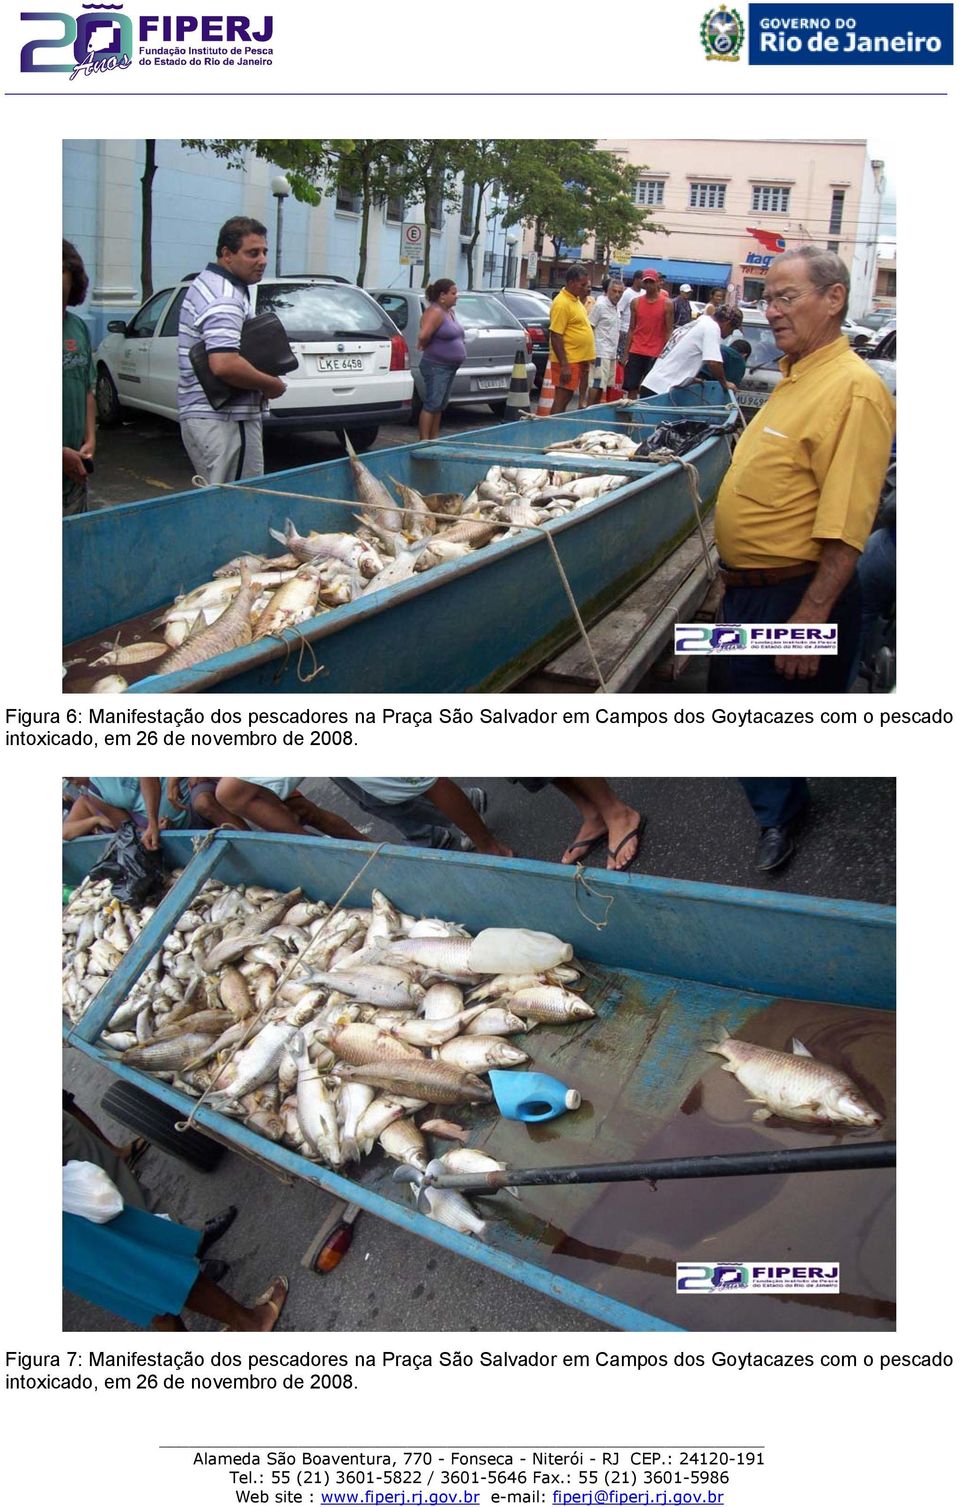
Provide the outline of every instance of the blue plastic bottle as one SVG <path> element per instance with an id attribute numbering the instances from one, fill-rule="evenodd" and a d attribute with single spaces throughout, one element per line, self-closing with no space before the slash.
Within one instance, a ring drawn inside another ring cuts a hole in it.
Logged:
<path id="1" fill-rule="evenodd" d="M 580 1093 L 547 1074 L 536 1072 L 517 1072 L 505 1070 L 490 1070 L 488 1076 L 501 1115 L 506 1118 L 528 1122 L 540 1122 L 552 1119 L 567 1111 L 579 1108 L 581 1103 Z"/>

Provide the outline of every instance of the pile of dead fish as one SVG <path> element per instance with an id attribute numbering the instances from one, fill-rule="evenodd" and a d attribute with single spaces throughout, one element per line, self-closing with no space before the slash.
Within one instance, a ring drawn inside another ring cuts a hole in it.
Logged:
<path id="1" fill-rule="evenodd" d="M 109 879 L 93 882 L 86 880 L 75 890 L 62 914 L 62 994 L 63 1010 L 73 1024 L 78 1022 L 155 911 L 155 906 L 134 907 L 114 899 Z"/>
<path id="2" fill-rule="evenodd" d="M 570 511 L 624 483 L 621 476 L 580 474 L 572 470 L 492 466 L 471 494 L 439 493 L 425 495 L 394 480 L 398 500 L 355 455 L 347 440 L 353 485 L 360 511 L 352 515 L 360 526 L 354 531 L 300 534 L 289 518 L 283 533 L 269 530 L 286 552 L 276 557 L 252 552 L 236 557 L 214 571 L 213 579 L 178 597 L 157 620 L 163 639 L 109 645 L 90 667 L 119 666 L 158 661 L 150 673 L 160 675 L 181 670 L 260 639 L 276 637 L 306 621 L 384 589 L 414 575 L 474 552 L 498 537 L 511 536 Z M 629 459 L 637 446 L 616 433 L 593 431 L 557 448 L 557 459 L 607 454 Z M 128 687 L 123 676 L 114 672 L 93 686 L 95 692 L 121 692 Z"/>
<path id="3" fill-rule="evenodd" d="M 436 1112 L 492 1101 L 488 1070 L 521 1067 L 531 1059 L 509 1039 L 534 1027 L 590 1019 L 595 1012 L 567 987 L 577 979 L 570 945 L 546 933 L 496 927 L 472 936 L 455 922 L 402 914 L 376 890 L 369 909 L 335 909 L 305 899 L 299 889 L 286 893 L 208 881 L 110 1019 L 99 1041 L 129 1066 L 163 1079 L 212 1108 L 242 1120 L 251 1130 L 332 1168 L 342 1168 L 380 1146 L 387 1156 L 424 1170 L 431 1156 L 427 1135 L 459 1143 L 442 1158 L 448 1171 L 488 1171 L 503 1165 L 465 1145 L 469 1132 Z M 482 1234 L 483 1222 L 459 1193 L 429 1188 L 424 1195 L 431 1216 L 459 1230 Z M 72 926 L 82 911 L 82 889 L 72 899 L 64 949 L 76 957 L 80 938 Z M 96 913 L 110 911 L 109 895 L 95 886 L 85 892 Z M 415 1115 L 431 1106 L 427 1118 L 418 1125 Z"/>

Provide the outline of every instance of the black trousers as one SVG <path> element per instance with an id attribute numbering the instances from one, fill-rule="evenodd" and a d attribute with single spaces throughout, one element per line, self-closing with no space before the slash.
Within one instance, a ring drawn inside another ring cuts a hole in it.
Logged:
<path id="1" fill-rule="evenodd" d="M 722 654 L 711 657 L 707 689 L 712 692 L 814 694 L 847 692 L 859 650 L 862 609 L 859 581 L 856 572 L 830 612 L 829 621 L 836 622 L 838 630 L 838 654 L 820 657 L 818 673 L 813 677 L 787 679 L 776 671 L 774 656 Z M 809 577 L 800 577 L 769 586 L 727 587 L 718 615 L 718 622 L 736 624 L 787 623 L 796 610 L 809 584 Z"/>

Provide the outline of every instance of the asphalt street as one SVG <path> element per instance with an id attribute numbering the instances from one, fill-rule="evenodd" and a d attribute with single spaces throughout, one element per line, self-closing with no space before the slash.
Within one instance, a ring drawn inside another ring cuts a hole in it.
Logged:
<path id="1" fill-rule="evenodd" d="M 95 470 L 89 484 L 90 506 L 100 508 L 191 489 L 194 470 L 184 450 L 178 424 L 146 413 L 129 414 L 117 428 L 98 430 Z M 270 473 L 342 458 L 344 452 L 332 431 L 271 430 L 268 425 L 264 438 L 265 470 Z M 450 408 L 444 416 L 443 433 L 455 433 L 488 426 L 497 422 L 487 405 Z M 418 434 L 412 423 L 382 425 L 374 449 L 414 443 Z"/>
<path id="2" fill-rule="evenodd" d="M 282 1324 L 286 1331 L 596 1331 L 605 1325 L 368 1214 L 361 1215 L 351 1250 L 336 1271 L 321 1277 L 300 1267 L 300 1259 L 333 1203 L 327 1195 L 299 1181 L 287 1187 L 261 1167 L 228 1152 L 214 1171 L 205 1175 L 151 1148 L 137 1170 L 163 1212 L 196 1226 L 231 1202 L 239 1207 L 240 1216 L 213 1253 L 231 1262 L 225 1285 L 241 1299 L 253 1299 L 279 1271 L 290 1278 L 290 1294 Z M 752 869 L 757 828 L 738 783 L 729 779 L 659 779 L 615 780 L 617 792 L 648 817 L 636 870 L 655 875 L 893 905 L 895 896 L 895 784 L 894 780 L 824 779 L 811 781 L 812 807 L 794 856 L 782 871 L 765 879 Z M 505 780 L 462 777 L 463 786 L 484 785 L 489 797 L 487 824 L 521 857 L 556 861 L 577 826 L 574 810 L 552 787 L 534 796 Z M 64 1052 L 64 1082 L 84 1109 L 120 1144 L 130 1135 L 105 1117 L 98 1104 L 112 1076 L 77 1051 Z M 304 780 L 304 788 L 322 806 L 339 811 L 374 841 L 396 836 L 387 825 L 364 815 L 327 780 Z M 133 1327 L 65 1293 L 62 1321 L 65 1331 L 133 1331 Z M 198 1331 L 214 1327 L 191 1314 L 187 1326 Z"/>

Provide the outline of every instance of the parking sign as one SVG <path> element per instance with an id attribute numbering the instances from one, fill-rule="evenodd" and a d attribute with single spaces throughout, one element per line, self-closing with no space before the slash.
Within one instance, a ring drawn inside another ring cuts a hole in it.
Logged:
<path id="1" fill-rule="evenodd" d="M 425 225 L 420 223 L 406 223 L 402 225 L 400 265 L 419 265 L 423 263 L 424 257 L 423 251 L 425 234 Z"/>

